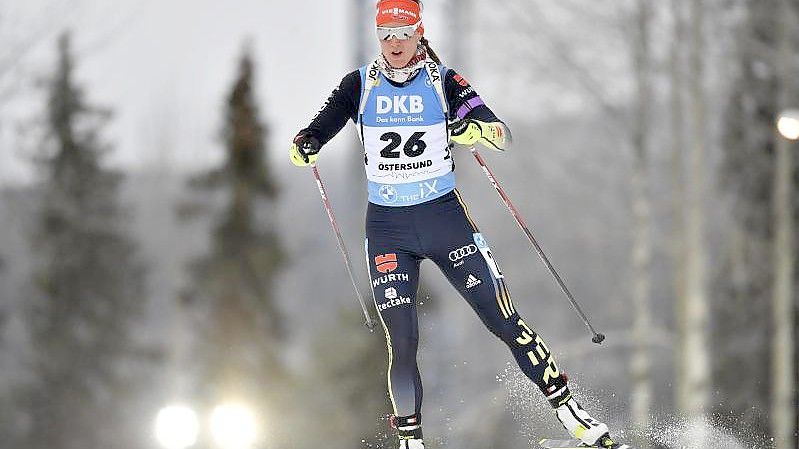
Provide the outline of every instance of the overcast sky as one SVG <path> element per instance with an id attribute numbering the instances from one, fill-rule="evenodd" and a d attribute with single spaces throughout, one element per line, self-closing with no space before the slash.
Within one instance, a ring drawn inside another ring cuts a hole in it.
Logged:
<path id="1" fill-rule="evenodd" d="M 283 154 L 296 131 L 306 125 L 344 74 L 355 68 L 354 2 L 361 1 L 368 9 L 360 26 L 373 56 L 378 50 L 372 31 L 372 0 L 319 0 L 297 1 L 251 0 L 0 0 L 0 185 L 31 179 L 27 155 L 34 146 L 31 137 L 23 138 L 17 128 L 43 109 L 45 93 L 36 82 L 52 71 L 55 63 L 55 40 L 60 30 L 71 29 L 78 62 L 77 81 L 84 87 L 92 104 L 112 108 L 116 116 L 104 134 L 116 146 L 108 161 L 131 171 L 166 165 L 183 171 L 203 168 L 220 159 L 223 151 L 218 139 L 225 98 L 231 86 L 245 42 L 250 39 L 258 69 L 257 91 L 263 120 L 270 126 L 269 142 L 274 156 L 285 162 Z M 563 88 L 568 75 L 548 58 L 543 30 L 525 20 L 550 16 L 559 5 L 540 1 L 534 8 L 515 2 L 500 10 L 478 1 L 463 20 L 462 31 L 453 30 L 449 1 L 427 0 L 424 15 L 426 34 L 445 63 L 467 77 L 495 112 L 517 130 L 531 122 L 560 113 L 587 109 L 578 91 Z M 354 132 L 343 132 L 329 144 L 328 159 L 344 152 L 334 150 L 358 144 Z M 601 52 L 591 31 L 570 32 L 577 49 L 582 38 L 590 54 Z M 465 49 L 463 62 L 450 59 L 452 44 L 458 40 Z"/>

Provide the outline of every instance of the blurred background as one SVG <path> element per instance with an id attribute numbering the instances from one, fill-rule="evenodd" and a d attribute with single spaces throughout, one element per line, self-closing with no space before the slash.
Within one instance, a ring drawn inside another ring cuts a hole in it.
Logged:
<path id="1" fill-rule="evenodd" d="M 293 135 L 307 124 L 345 74 L 377 56 L 372 0 L 289 2 L 242 0 L 0 0 L 0 447 L 38 449 L 177 449 L 392 448 L 397 444 L 388 424 L 385 337 L 362 327 L 363 318 L 310 172 L 291 166 L 286 154 Z M 548 342 L 583 406 L 610 424 L 618 438 L 645 448 L 797 448 L 797 303 L 796 232 L 799 131 L 799 2 L 795 0 L 503 0 L 428 0 L 424 14 L 427 38 L 446 64 L 462 73 L 514 133 L 515 147 L 503 154 L 482 153 L 606 343 L 596 345 L 466 149 L 455 153 L 460 189 L 507 277 L 517 310 Z M 420 363 L 425 386 L 424 420 L 427 448 L 494 449 L 534 447 L 539 438 L 565 436 L 546 402 L 440 273 L 426 261 L 419 295 Z M 355 265 L 359 291 L 369 299 L 369 281 L 362 256 L 365 183 L 357 134 L 350 125 L 324 148 L 319 166 Z"/>

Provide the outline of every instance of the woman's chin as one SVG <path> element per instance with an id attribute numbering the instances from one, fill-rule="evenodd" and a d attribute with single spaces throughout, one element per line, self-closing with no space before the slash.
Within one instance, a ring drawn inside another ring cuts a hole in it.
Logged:
<path id="1" fill-rule="evenodd" d="M 405 67 L 409 61 L 404 60 L 404 57 L 403 59 L 395 58 L 388 58 L 388 62 L 392 67 L 393 68 L 397 69 Z"/>

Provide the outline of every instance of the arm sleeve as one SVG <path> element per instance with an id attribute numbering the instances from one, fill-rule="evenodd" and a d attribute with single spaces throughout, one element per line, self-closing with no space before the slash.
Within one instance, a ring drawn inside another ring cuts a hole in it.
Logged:
<path id="1" fill-rule="evenodd" d="M 360 95 L 361 82 L 359 70 L 355 70 L 344 77 L 338 87 L 334 89 L 321 109 L 312 120 L 308 127 L 301 130 L 298 134 L 304 134 L 314 136 L 323 145 L 333 138 L 346 124 L 348 119 L 355 121 L 357 117 Z"/>
<path id="2" fill-rule="evenodd" d="M 501 122 L 494 113 L 483 101 L 479 95 L 466 79 L 465 79 L 454 70 L 449 68 L 444 78 L 444 85 L 445 95 L 449 104 L 450 118 L 460 120 L 467 118 L 475 119 L 487 122 Z"/>
<path id="3" fill-rule="evenodd" d="M 493 135 L 499 139 L 490 142 L 494 149 L 504 150 L 510 147 L 513 139 L 510 130 L 506 124 L 500 120 L 484 102 L 467 80 L 450 68 L 445 75 L 444 83 L 445 95 L 448 101 L 451 120 L 473 119 L 488 123 L 498 123 L 502 130 Z"/>

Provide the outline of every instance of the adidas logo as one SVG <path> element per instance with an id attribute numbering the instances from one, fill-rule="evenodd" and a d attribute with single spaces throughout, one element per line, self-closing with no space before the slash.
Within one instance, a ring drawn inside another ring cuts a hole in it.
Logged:
<path id="1" fill-rule="evenodd" d="M 473 274 L 469 274 L 469 275 L 466 281 L 466 288 L 469 289 L 476 286 L 481 284 L 482 282 L 480 279 L 476 278 Z"/>

